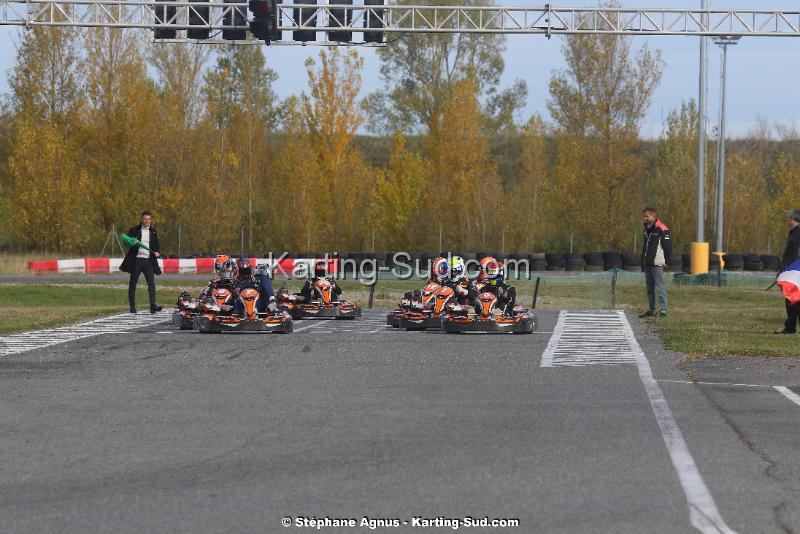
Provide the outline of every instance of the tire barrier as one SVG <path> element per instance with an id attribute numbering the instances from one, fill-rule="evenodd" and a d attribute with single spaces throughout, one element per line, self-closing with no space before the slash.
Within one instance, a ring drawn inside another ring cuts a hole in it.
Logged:
<path id="1" fill-rule="evenodd" d="M 466 260 L 478 261 L 485 257 L 491 256 L 503 261 L 521 262 L 528 261 L 531 273 L 545 271 L 596 272 L 620 269 L 629 272 L 641 272 L 640 254 L 612 252 L 562 253 L 503 253 L 483 251 L 475 253 L 464 253 L 450 252 L 451 255 L 460 255 Z M 56 273 L 63 274 L 97 274 L 118 272 L 123 258 L 97 257 L 55 259 L 27 262 L 30 272 L 38 274 Z M 329 262 L 348 261 L 348 271 L 352 270 L 350 262 L 374 261 L 376 267 L 392 269 L 401 263 L 412 264 L 418 261 L 422 267 L 441 255 L 434 251 L 419 253 L 409 253 L 396 259 L 395 252 L 375 253 L 355 252 L 338 253 L 335 257 L 328 253 Z M 302 265 L 306 268 L 317 261 L 324 261 L 326 252 L 314 252 L 282 253 L 268 252 L 246 255 L 252 265 L 266 263 L 281 268 L 279 272 L 292 273 L 296 267 Z M 158 260 L 164 274 L 204 274 L 213 272 L 214 254 L 194 254 L 185 258 L 167 254 Z M 725 271 L 777 272 L 782 261 L 779 256 L 729 253 L 724 255 Z M 667 259 L 667 272 L 690 272 L 691 255 L 674 252 Z M 712 254 L 709 259 L 710 270 L 717 270 L 719 263 L 718 257 Z M 227 254 L 235 258 L 240 254 Z"/>

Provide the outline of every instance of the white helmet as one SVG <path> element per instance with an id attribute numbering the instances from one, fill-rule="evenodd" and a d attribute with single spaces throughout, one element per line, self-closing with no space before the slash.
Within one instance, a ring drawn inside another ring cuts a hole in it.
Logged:
<path id="1" fill-rule="evenodd" d="M 454 282 L 460 282 L 466 278 L 466 269 L 464 260 L 459 256 L 453 256 L 450 261 L 450 280 Z"/>

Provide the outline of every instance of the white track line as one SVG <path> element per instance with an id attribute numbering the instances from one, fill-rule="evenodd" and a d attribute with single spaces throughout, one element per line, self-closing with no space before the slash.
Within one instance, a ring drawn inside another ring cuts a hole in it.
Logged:
<path id="1" fill-rule="evenodd" d="M 774 389 L 780 393 L 789 400 L 799 406 L 800 406 L 800 396 L 787 387 L 783 386 L 773 386 Z"/>
<path id="2" fill-rule="evenodd" d="M 293 328 L 293 332 L 299 332 L 316 328 L 320 326 L 329 322 L 328 320 L 315 320 L 314 324 L 309 325 L 298 328 Z"/>
<path id="3" fill-rule="evenodd" d="M 715 382 L 696 381 L 686 380 L 678 380 L 662 379 L 658 379 L 657 382 L 668 383 L 693 384 L 707 385 L 724 386 L 748 387 L 752 387 L 756 388 L 759 387 L 768 388 L 779 387 L 781 386 L 776 386 L 764 384 L 753 384 L 737 383 Z"/>
<path id="4" fill-rule="evenodd" d="M 553 333 L 542 356 L 541 363 L 541 367 L 552 367 L 555 350 L 563 333 L 564 327 L 564 318 L 567 312 L 563 310 L 559 313 L 559 317 Z"/>
<path id="5" fill-rule="evenodd" d="M 624 324 L 624 330 L 636 358 L 639 376 L 646 392 L 665 444 L 689 504 L 691 522 L 697 529 L 705 534 L 734 534 L 733 530 L 724 522 L 708 489 L 702 478 L 663 393 L 653 375 L 649 363 L 636 338 L 624 312 L 617 312 Z"/>
<path id="6" fill-rule="evenodd" d="M 20 333 L 0 337 L 0 356 L 5 355 L 17 354 L 31 350 L 48 347 L 76 340 L 100 335 L 126 333 L 142 328 L 165 322 L 170 320 L 173 310 L 164 310 L 155 314 L 140 314 L 134 315 L 126 313 L 101 318 L 73 325 Z"/>

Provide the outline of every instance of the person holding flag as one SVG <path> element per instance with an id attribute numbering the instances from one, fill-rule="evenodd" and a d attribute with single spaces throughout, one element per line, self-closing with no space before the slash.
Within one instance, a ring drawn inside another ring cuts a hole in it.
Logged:
<path id="1" fill-rule="evenodd" d="M 157 258 L 160 257 L 160 245 L 156 229 L 151 226 L 152 214 L 148 211 L 143 211 L 141 215 L 141 224 L 130 229 L 127 235 L 123 235 L 123 241 L 130 246 L 120 266 L 120 271 L 130 273 L 128 295 L 131 314 L 136 312 L 135 294 L 139 276 L 143 273 L 147 282 L 150 308 L 150 313 L 155 313 L 163 309 L 156 302 L 156 291 L 154 275 L 160 275 L 161 271 Z"/>
<path id="2" fill-rule="evenodd" d="M 800 255 L 800 209 L 791 209 L 788 213 L 788 219 L 787 224 L 790 229 L 786 246 L 782 258 L 781 270 L 778 274 L 777 283 L 785 298 L 787 318 L 783 329 L 775 332 L 775 334 L 795 334 L 797 330 L 797 324 L 800 317 L 800 259 L 797 259 Z"/>

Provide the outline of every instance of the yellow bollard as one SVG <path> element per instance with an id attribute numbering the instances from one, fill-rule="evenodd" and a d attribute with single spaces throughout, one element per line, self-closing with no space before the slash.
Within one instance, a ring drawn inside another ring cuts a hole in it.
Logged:
<path id="1" fill-rule="evenodd" d="M 724 270 L 725 265 L 724 258 L 725 252 L 714 252 L 713 255 L 719 256 L 719 260 L 720 270 Z"/>
<path id="2" fill-rule="evenodd" d="M 693 242 L 691 245 L 691 274 L 704 274 L 709 272 L 709 243 L 705 242 Z"/>

